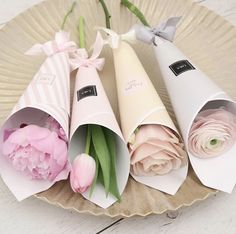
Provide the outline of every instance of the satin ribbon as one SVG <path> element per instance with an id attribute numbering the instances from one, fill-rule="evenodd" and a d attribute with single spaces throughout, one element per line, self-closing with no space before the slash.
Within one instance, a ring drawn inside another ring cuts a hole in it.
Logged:
<path id="1" fill-rule="evenodd" d="M 81 67 L 94 67 L 98 70 L 101 71 L 103 68 L 105 61 L 105 59 L 103 58 L 98 58 L 101 52 L 104 45 L 104 41 L 100 33 L 98 31 L 97 34 L 95 42 L 93 47 L 93 51 L 91 57 L 89 58 L 87 51 L 83 48 L 77 49 L 73 54 L 74 58 L 72 58 L 71 57 L 70 62 L 72 69 L 73 70 L 74 70 Z"/>
<path id="2" fill-rule="evenodd" d="M 173 41 L 176 30 L 176 26 L 179 21 L 181 17 L 174 17 L 170 18 L 165 22 L 160 23 L 158 26 L 151 28 L 146 26 L 136 25 L 134 27 L 135 32 L 136 36 L 137 39 L 144 42 L 149 44 L 154 43 L 155 45 L 155 37 L 158 36 L 172 42 Z"/>
<path id="3" fill-rule="evenodd" d="M 95 29 L 105 31 L 109 36 L 107 40 L 104 40 L 104 44 L 108 44 L 112 47 L 111 48 L 115 49 L 119 47 L 121 41 L 124 40 L 131 43 L 134 43 L 137 39 L 149 44 L 153 43 L 154 45 L 155 43 L 155 37 L 158 36 L 163 38 L 169 41 L 173 41 L 176 30 L 176 26 L 179 21 L 181 17 L 172 17 L 167 20 L 167 21 L 162 23 L 156 27 L 152 28 L 146 26 L 138 25 L 134 25 L 129 32 L 120 35 L 113 31 L 109 29 L 102 27 L 96 27 Z"/>
<path id="4" fill-rule="evenodd" d="M 36 44 L 29 49 L 25 54 L 27 55 L 31 55 L 46 54 L 47 56 L 51 56 L 57 53 L 62 52 L 73 52 L 75 51 L 77 47 L 75 42 L 69 40 L 70 35 L 69 34 L 69 33 L 64 31 L 60 31 L 55 34 L 55 39 L 51 41 L 49 41 L 43 44 Z"/>
<path id="5" fill-rule="evenodd" d="M 119 47 L 121 41 L 126 39 L 122 37 L 127 34 L 122 34 L 120 35 L 118 34 L 114 31 L 110 29 L 102 27 L 95 27 L 95 30 L 99 30 L 103 31 L 109 35 L 109 36 L 106 40 L 102 39 L 103 41 L 104 46 L 105 44 L 109 44 L 111 48 L 115 49 Z M 133 37 L 135 37 L 135 34 L 133 34 Z M 126 33 L 129 34 L 129 33 L 130 32 Z"/>

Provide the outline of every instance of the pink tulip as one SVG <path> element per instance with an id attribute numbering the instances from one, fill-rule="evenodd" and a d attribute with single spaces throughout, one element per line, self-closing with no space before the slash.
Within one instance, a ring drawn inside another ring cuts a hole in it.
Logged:
<path id="1" fill-rule="evenodd" d="M 86 154 L 80 154 L 82 155 L 78 155 L 73 162 L 72 167 L 70 174 L 70 180 L 71 188 L 72 188 L 74 192 L 83 193 L 87 190 L 92 183 L 95 175 L 96 169 L 96 163 L 93 157 L 90 156 Z"/>
<path id="2" fill-rule="evenodd" d="M 133 135 L 129 145 L 131 157 L 131 169 L 132 173 L 138 176 L 150 176 L 161 175 L 166 174 L 174 170 L 178 169 L 186 163 L 186 159 L 187 157 L 186 153 L 183 149 L 183 143 L 181 143 L 179 137 L 176 136 L 171 129 L 161 125 L 151 124 L 146 125 L 142 125 Z"/>
<path id="3" fill-rule="evenodd" d="M 33 179 L 41 179 L 53 181 L 59 174 L 63 170 L 66 168 L 68 155 L 67 154 L 67 146 L 66 142 L 62 140 L 58 137 L 57 133 L 53 132 L 46 128 L 39 127 L 35 125 L 28 125 L 22 128 L 16 129 L 7 137 L 3 143 L 2 151 L 4 156 L 6 156 L 15 169 L 20 171 Z M 10 133 L 9 129 L 7 133 Z"/>
<path id="4" fill-rule="evenodd" d="M 205 110 L 200 112 L 195 119 L 190 131 L 189 135 L 188 142 L 189 151 L 195 156 L 201 158 L 206 158 L 218 156 L 222 154 L 228 150 L 232 147 L 236 140 L 236 117 L 232 113 L 228 111 L 223 108 L 217 109 L 211 109 Z"/>

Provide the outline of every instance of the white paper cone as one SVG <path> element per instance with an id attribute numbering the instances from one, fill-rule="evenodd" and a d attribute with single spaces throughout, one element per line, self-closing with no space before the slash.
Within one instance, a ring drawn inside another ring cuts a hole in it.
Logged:
<path id="1" fill-rule="evenodd" d="M 179 135 L 167 111 L 150 80 L 137 56 L 131 46 L 125 42 L 122 41 L 118 49 L 113 49 L 114 60 L 116 76 L 117 89 L 122 131 L 123 132 L 126 143 L 128 143 L 130 137 L 138 126 L 148 124 L 159 124 L 170 128 Z M 177 170 L 165 175 L 148 177 L 132 175 L 135 180 L 139 182 L 172 195 L 174 195 L 186 178 L 187 174 L 188 164 Z"/>
<path id="2" fill-rule="evenodd" d="M 69 171 L 62 171 L 61 175 L 54 181 L 31 180 L 30 178 L 15 170 L 2 153 L 3 135 L 5 129 L 19 128 L 22 123 L 29 124 L 34 124 L 39 126 L 43 126 L 49 114 L 58 121 L 64 130 L 68 138 L 69 107 L 70 68 L 67 53 L 58 53 L 47 58 L 40 68 L 12 111 L 0 130 L 0 173 L 3 180 L 15 196 L 19 201 L 39 192 L 46 190 L 49 188 L 58 180 L 67 179 Z"/>
<path id="3" fill-rule="evenodd" d="M 186 148 L 188 148 L 188 137 L 191 126 L 196 116 L 203 107 L 207 109 L 225 106 L 232 112 L 236 114 L 236 103 L 201 71 L 172 43 L 156 36 L 155 42 L 158 45 L 153 47 L 155 52 L 156 57 L 171 100 L 172 105 L 175 113 L 185 142 Z M 201 159 L 194 156 L 188 151 L 189 157 L 194 170 L 201 181 L 204 185 L 213 188 L 227 192 L 231 192 L 236 182 L 236 143 L 231 150 L 218 157 L 209 159 Z"/>
<path id="4" fill-rule="evenodd" d="M 71 131 L 70 136 L 71 140 L 69 150 L 70 158 L 72 162 L 78 154 L 84 153 L 86 137 L 86 124 L 96 124 L 110 129 L 116 135 L 116 145 L 117 153 L 116 151 L 117 158 L 116 165 L 117 183 L 120 194 L 122 194 L 126 186 L 129 174 L 129 168 L 130 162 L 129 153 L 117 122 L 97 72 L 94 67 L 80 67 L 77 74 L 76 79 L 73 103 L 71 126 Z M 89 198 L 89 190 L 85 193 L 82 194 L 85 198 L 98 205 L 104 208 L 108 207 L 118 200 L 114 196 L 109 194 L 107 198 L 106 196 L 104 186 L 97 184 L 94 189 L 92 196 Z"/>

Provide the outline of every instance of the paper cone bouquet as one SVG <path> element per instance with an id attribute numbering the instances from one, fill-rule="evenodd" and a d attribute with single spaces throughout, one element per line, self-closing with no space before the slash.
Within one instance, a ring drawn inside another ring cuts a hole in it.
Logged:
<path id="1" fill-rule="evenodd" d="M 97 72 L 103 68 L 104 58 L 98 58 L 103 46 L 103 40 L 98 32 L 92 55 L 89 59 L 86 49 L 77 49 L 75 43 L 70 41 L 67 32 L 58 32 L 54 41 L 49 41 L 42 45 L 36 44 L 26 54 L 37 54 L 43 52 L 48 56 L 36 74 L 9 116 L 1 128 L 1 159 L 0 171 L 2 178 L 19 201 L 49 188 L 57 181 L 67 179 L 69 174 L 71 186 L 74 191 L 82 193 L 85 198 L 104 208 L 119 200 L 128 180 L 130 163 L 129 152 L 118 124 Z M 70 85 L 70 70 L 78 69 L 75 85 L 71 121 L 69 120 L 70 111 L 69 89 Z M 70 135 L 69 132 L 69 121 L 70 121 Z M 88 139 L 91 143 L 88 147 Z M 89 186 L 90 190 L 86 191 Z"/>
<path id="2" fill-rule="evenodd" d="M 122 40 L 122 37 L 110 30 L 102 29 L 111 36 L 108 39 L 110 45 L 113 49 L 114 63 L 115 68 L 118 99 L 121 122 L 121 128 L 126 142 L 129 148 L 131 160 L 131 174 L 136 181 L 170 194 L 174 195 L 186 178 L 188 168 L 187 163 L 187 156 L 183 148 L 183 144 L 181 138 L 168 113 L 137 56 L 132 48 L 129 44 Z"/>
<path id="3" fill-rule="evenodd" d="M 165 83 L 177 120 L 179 124 L 192 167 L 202 183 L 206 186 L 227 192 L 231 192 L 236 182 L 236 160 L 235 156 L 236 150 L 236 103 L 222 90 L 171 42 L 172 41 L 179 18 L 175 17 L 155 28 L 139 26 L 134 27 L 137 38 L 147 43 L 151 43 Z"/>
<path id="4" fill-rule="evenodd" d="M 231 192 L 236 182 L 236 143 L 236 103 L 223 91 L 218 87 L 191 61 L 172 43 L 179 18 L 171 18 L 166 22 L 155 28 L 136 26 L 127 34 L 120 35 L 109 29 L 99 28 L 107 33 L 108 40 L 104 40 L 98 31 L 91 55 L 86 50 L 83 41 L 84 34 L 80 37 L 80 49 L 69 38 L 69 34 L 64 31 L 57 32 L 54 39 L 43 44 L 35 44 L 26 54 L 30 56 L 44 53 L 47 57 L 0 129 L 0 173 L 3 180 L 18 200 L 22 200 L 34 194 L 49 189 L 56 181 L 69 179 L 72 190 L 82 194 L 85 198 L 101 207 L 106 208 L 115 202 L 120 201 L 128 180 L 129 174 L 138 182 L 172 195 L 176 193 L 185 180 L 188 172 L 188 161 L 187 150 L 192 167 L 203 184 L 209 187 L 224 191 Z M 183 139 L 171 119 L 164 105 L 132 47 L 127 42 L 133 37 L 152 45 L 176 115 Z M 104 45 L 109 43 L 113 53 L 121 127 L 119 126 L 97 71 L 102 71 L 105 62 L 104 58 L 99 58 Z M 77 69 L 72 107 L 70 111 L 70 72 Z M 80 33 L 84 31 L 80 27 Z"/>
<path id="5" fill-rule="evenodd" d="M 68 53 L 75 49 L 75 43 L 70 41 L 68 33 L 61 31 L 56 33 L 55 40 L 42 44 L 37 44 L 30 49 L 27 53 L 29 55 L 36 55 L 40 53 L 44 53 L 48 56 L 15 106 L 0 130 L 0 150 L 0 173 L 4 181 L 19 201 L 31 195 L 47 189 L 59 180 L 67 179 L 69 172 L 67 143 L 68 144 L 70 103 L 69 99 L 70 75 L 70 67 Z"/>
<path id="6" fill-rule="evenodd" d="M 104 59 L 98 58 L 103 46 L 103 40 L 99 32 L 94 45 L 93 53 L 89 59 L 86 49 L 79 49 L 74 59 L 71 59 L 72 68 L 78 68 L 75 85 L 72 112 L 70 139 L 70 147 L 69 152 L 71 161 L 76 160 L 76 155 L 84 153 L 86 146 L 86 134 L 91 134 L 91 140 L 92 142 L 87 153 L 95 158 L 97 166 L 97 169 L 101 167 L 95 176 L 98 182 L 93 186 L 95 186 L 86 192 L 82 193 L 84 197 L 96 204 L 104 208 L 106 208 L 115 202 L 123 192 L 127 182 L 129 174 L 129 164 L 130 160 L 128 150 L 115 116 L 109 102 L 99 77 L 97 70 L 101 70 L 104 63 Z M 101 174 L 102 180 L 99 180 L 99 174 Z M 117 189 L 115 189 L 115 184 L 117 184 Z M 91 190 L 93 189 L 92 195 Z"/>

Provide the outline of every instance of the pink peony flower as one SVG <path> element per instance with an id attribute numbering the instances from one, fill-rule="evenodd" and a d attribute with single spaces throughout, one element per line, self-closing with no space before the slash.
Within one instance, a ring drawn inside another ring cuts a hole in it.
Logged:
<path id="1" fill-rule="evenodd" d="M 67 142 L 67 138 L 66 134 L 64 130 L 58 122 L 51 116 L 49 116 L 46 121 L 45 126 L 47 128 L 52 131 L 56 132 L 58 136 L 62 139 Z"/>
<path id="2" fill-rule="evenodd" d="M 3 143 L 3 155 L 5 155 L 16 169 L 22 172 L 33 179 L 41 179 L 53 181 L 57 176 L 66 166 L 68 157 L 67 152 L 67 145 L 64 141 L 59 138 L 56 132 L 52 132 L 46 128 L 39 127 L 35 125 L 28 125 L 12 132 L 8 137 Z"/>
<path id="3" fill-rule="evenodd" d="M 217 109 L 210 109 L 199 112 L 192 125 L 190 131 L 189 135 L 188 142 L 189 151 L 195 156 L 201 158 L 208 158 L 218 156 L 222 154 L 228 150 L 232 147 L 236 140 L 236 117 L 232 113 L 228 111 L 223 108 Z"/>
<path id="4" fill-rule="evenodd" d="M 173 131 L 166 127 L 161 125 L 150 124 L 148 125 L 142 125 L 139 129 L 135 134 L 135 140 L 132 134 L 132 140 L 133 144 L 129 143 L 130 152 L 131 156 L 131 170 L 134 175 L 141 176 L 150 176 L 161 175 L 166 174 L 174 170 L 178 169 L 185 164 L 187 159 L 187 155 L 183 148 L 183 143 L 181 143 L 179 139 L 173 132 Z"/>
<path id="5" fill-rule="evenodd" d="M 6 141 L 12 133 L 16 131 L 17 130 L 19 129 L 17 128 L 13 128 L 15 129 L 5 129 L 3 135 L 3 141 Z"/>
<path id="6" fill-rule="evenodd" d="M 84 193 L 89 187 L 92 183 L 95 175 L 96 169 L 96 163 L 93 157 L 90 156 L 86 154 L 80 154 L 82 155 L 78 155 L 73 162 L 72 167 L 70 174 L 70 180 L 71 188 L 72 188 L 74 192 Z"/>

